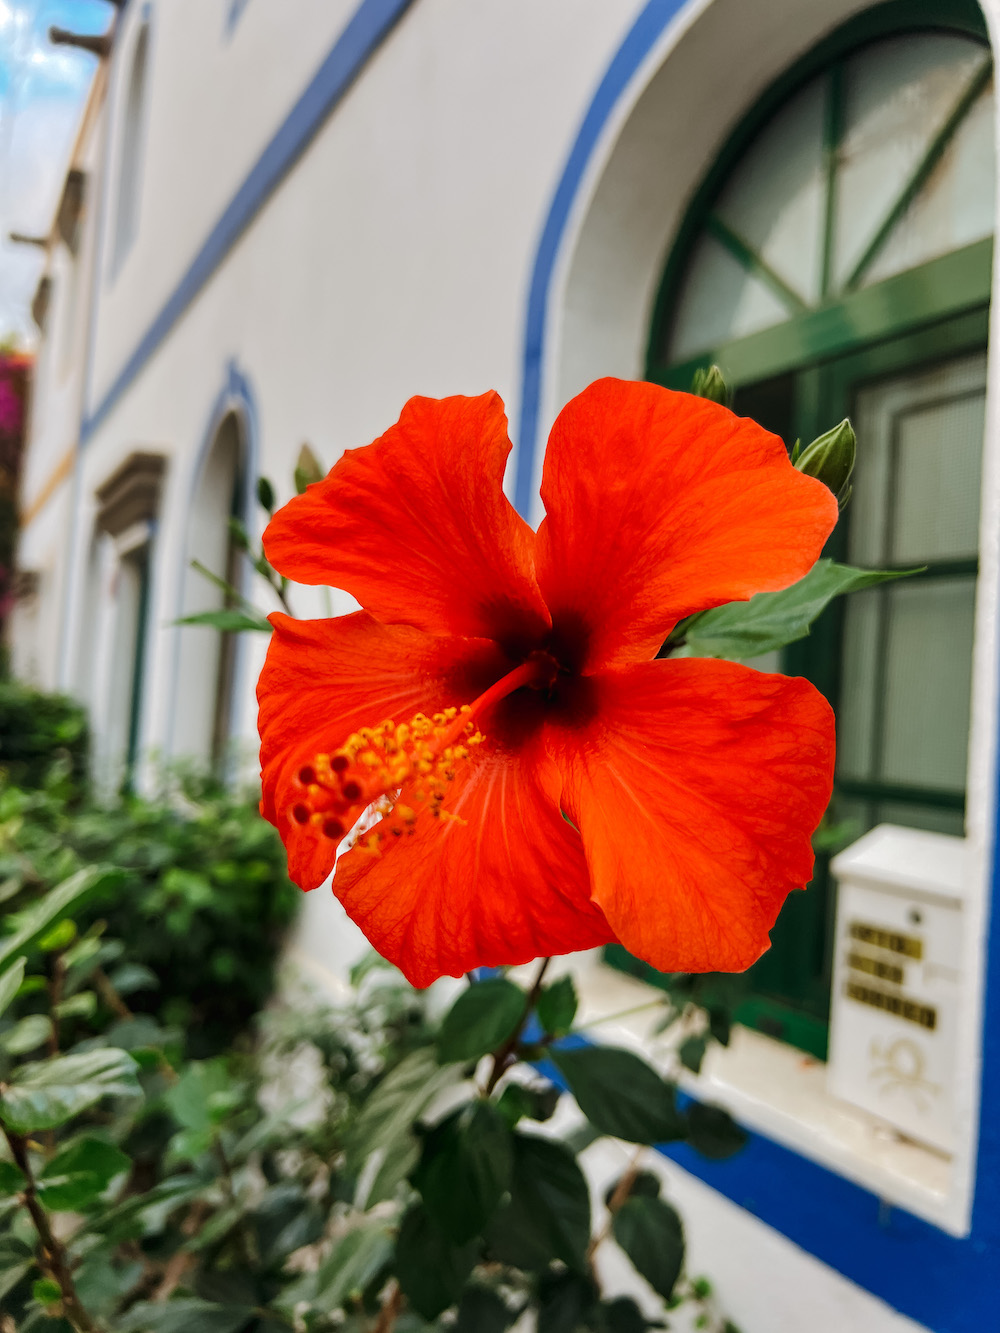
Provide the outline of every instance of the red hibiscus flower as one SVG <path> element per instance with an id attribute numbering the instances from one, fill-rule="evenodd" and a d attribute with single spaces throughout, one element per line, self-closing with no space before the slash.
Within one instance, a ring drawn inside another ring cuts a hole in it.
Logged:
<path id="1" fill-rule="evenodd" d="M 304 621 L 272 615 L 274 633 L 259 685 L 263 812 L 284 838 L 293 880 L 312 890 L 336 867 L 332 889 L 375 947 L 417 986 L 482 965 L 512 964 L 616 941 L 658 968 L 671 971 L 742 970 L 759 958 L 786 893 L 809 882 L 813 861 L 810 838 L 830 798 L 834 748 L 832 710 L 809 683 L 717 660 L 653 660 L 673 625 L 695 611 L 789 586 L 811 568 L 837 518 L 837 502 L 824 485 L 793 470 L 780 439 L 711 402 L 646 384 L 604 379 L 565 406 L 549 437 L 541 490 L 547 516 L 536 533 L 514 512 L 501 487 L 510 442 L 499 396 L 410 400 L 396 425 L 370 446 L 346 452 L 327 477 L 280 510 L 264 535 L 272 565 L 292 580 L 347 589 L 366 609 L 337 619 Z M 382 817 L 343 851 L 345 836 L 371 806 Z"/>

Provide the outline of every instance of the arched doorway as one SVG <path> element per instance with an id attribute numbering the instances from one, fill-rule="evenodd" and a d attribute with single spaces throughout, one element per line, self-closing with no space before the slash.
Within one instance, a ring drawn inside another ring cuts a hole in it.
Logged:
<path id="1" fill-rule="evenodd" d="M 219 610 L 227 605 L 227 596 L 220 584 L 240 585 L 240 552 L 230 532 L 230 519 L 243 515 L 246 468 L 246 443 L 244 426 L 236 411 L 228 411 L 215 430 L 197 477 L 188 515 L 182 579 L 182 617 Z M 200 626 L 181 626 L 177 664 L 176 702 L 171 749 L 176 756 L 190 758 L 221 776 L 226 768 L 232 730 L 238 635 Z"/>

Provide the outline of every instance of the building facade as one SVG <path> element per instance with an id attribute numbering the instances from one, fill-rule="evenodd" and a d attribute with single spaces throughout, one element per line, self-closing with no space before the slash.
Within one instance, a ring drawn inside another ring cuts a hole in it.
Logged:
<path id="1" fill-rule="evenodd" d="M 694 1264 L 716 1277 L 724 1305 L 746 1333 L 932 1330 L 957 1333 L 994 1327 L 1000 1302 L 1000 930 L 990 922 L 995 887 L 1000 475 L 1000 385 L 990 344 L 997 135 L 990 42 L 1000 33 L 1000 2 L 962 0 L 479 0 L 129 0 L 118 6 L 69 166 L 34 312 L 43 330 L 21 494 L 23 598 L 13 615 L 12 650 L 18 674 L 77 694 L 92 710 L 98 774 L 109 789 L 181 757 L 226 770 L 253 765 L 256 680 L 267 642 L 176 623 L 221 605 L 222 593 L 191 562 L 240 586 L 266 612 L 277 608 L 230 538 L 230 517 L 260 535 L 259 474 L 287 499 L 302 442 L 325 463 L 383 433 L 409 396 L 501 391 L 512 423 L 511 497 L 534 522 L 545 433 L 561 404 L 607 373 L 687 388 L 695 368 L 717 360 L 736 389 L 735 405 L 793 443 L 852 415 L 861 449 L 854 499 L 832 554 L 860 565 L 922 570 L 906 582 L 854 595 L 783 659 L 759 664 L 809 675 L 836 704 L 840 731 L 836 815 L 846 847 L 787 908 L 752 982 L 735 1040 L 690 1081 L 692 1094 L 725 1102 L 752 1132 L 750 1148 L 730 1163 L 665 1158 L 663 1168 L 689 1225 Z M 308 897 L 295 953 L 303 967 L 336 978 L 359 944 L 327 891 Z M 575 961 L 590 1014 L 626 1007 L 656 982 L 623 959 Z M 350 609 L 343 594 L 292 588 L 298 616 Z M 649 1034 L 625 1022 L 602 1030 L 645 1045 Z"/>

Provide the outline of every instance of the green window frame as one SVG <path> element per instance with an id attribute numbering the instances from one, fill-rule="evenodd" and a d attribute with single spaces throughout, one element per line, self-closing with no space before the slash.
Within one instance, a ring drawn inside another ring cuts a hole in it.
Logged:
<path id="1" fill-rule="evenodd" d="M 991 236 L 869 286 L 861 284 L 993 74 L 990 60 L 976 68 L 843 280 L 834 283 L 833 232 L 838 182 L 838 150 L 843 124 L 842 74 L 844 61 L 868 44 L 891 35 L 931 30 L 965 34 L 989 49 L 982 13 L 970 0 L 892 0 L 858 16 L 833 33 L 773 85 L 735 131 L 703 181 L 685 217 L 667 263 L 653 315 L 645 377 L 673 389 L 689 390 L 694 370 L 717 362 L 735 391 L 734 410 L 755 417 L 787 441 L 808 440 L 853 411 L 856 391 L 865 383 L 986 348 L 994 241 Z M 825 211 L 819 299 L 811 306 L 713 208 L 732 171 L 762 129 L 796 92 L 819 76 L 826 80 L 823 144 Z M 810 892 L 791 895 L 773 932 L 773 948 L 749 973 L 750 993 L 736 1015 L 741 1021 L 825 1059 L 827 1045 L 834 896 L 828 857 L 820 855 Z M 693 247 L 706 232 L 783 304 L 788 318 L 773 327 L 710 348 L 688 359 L 671 361 L 666 351 Z M 810 678 L 837 707 L 845 608 L 836 603 L 803 641 L 785 650 L 782 670 Z M 835 793 L 875 805 L 880 800 L 911 801 L 963 813 L 964 792 L 838 780 Z M 607 951 L 608 962 L 656 984 L 659 975 L 615 945 Z M 975 560 L 930 564 L 921 579 L 976 574 Z M 826 554 L 846 557 L 848 531 L 841 523 Z"/>

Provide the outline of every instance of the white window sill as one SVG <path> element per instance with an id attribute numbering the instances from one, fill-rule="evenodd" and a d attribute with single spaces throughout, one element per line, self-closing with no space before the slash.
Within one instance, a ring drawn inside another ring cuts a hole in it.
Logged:
<path id="1" fill-rule="evenodd" d="M 741 1124 L 858 1184 L 889 1205 L 897 1205 L 956 1236 L 967 1234 L 968 1219 L 951 1158 L 906 1138 L 875 1117 L 831 1096 L 826 1087 L 826 1065 L 805 1053 L 738 1025 L 727 1049 L 712 1043 L 698 1077 L 682 1069 L 678 1081 L 691 1096 L 726 1107 Z M 648 1002 L 656 993 L 646 984 L 607 966 L 598 951 L 566 960 L 563 969 L 574 972 L 581 999 L 579 1022 L 596 1041 L 632 1047 L 677 1075 L 672 1035 L 652 1033 L 661 1012 L 656 1006 L 609 1021 L 597 1021 Z"/>

